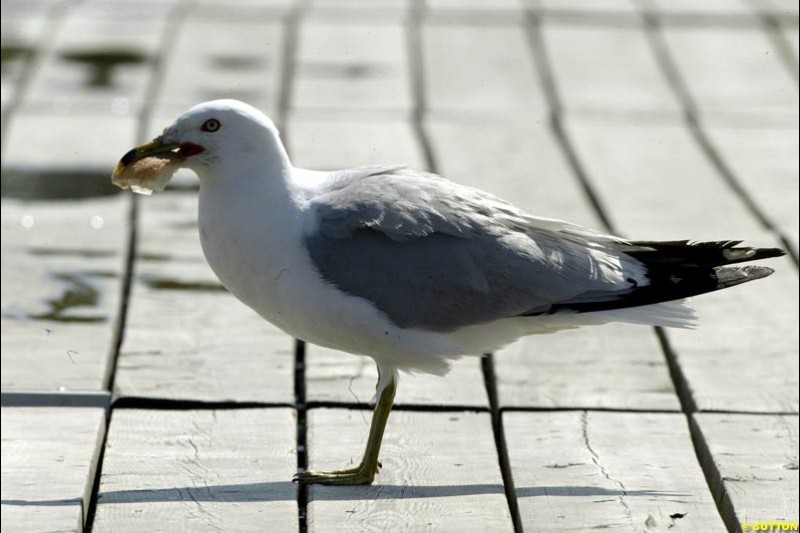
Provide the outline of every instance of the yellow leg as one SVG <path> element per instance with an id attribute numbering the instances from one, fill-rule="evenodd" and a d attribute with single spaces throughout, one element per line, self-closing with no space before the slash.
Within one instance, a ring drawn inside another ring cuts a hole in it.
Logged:
<path id="1" fill-rule="evenodd" d="M 360 464 L 356 467 L 344 470 L 323 472 L 319 471 L 307 471 L 297 474 L 294 480 L 307 484 L 316 483 L 330 485 L 350 485 L 371 484 L 379 468 L 379 454 L 385 428 L 393 403 L 396 391 L 396 380 L 393 375 L 388 384 L 381 393 L 374 410 L 365 452 Z"/>

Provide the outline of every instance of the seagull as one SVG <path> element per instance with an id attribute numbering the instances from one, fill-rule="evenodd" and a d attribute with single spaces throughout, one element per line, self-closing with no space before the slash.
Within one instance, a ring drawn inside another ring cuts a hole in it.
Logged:
<path id="1" fill-rule="evenodd" d="M 491 194 L 401 165 L 376 165 L 337 171 L 316 171 L 293 167 L 273 122 L 256 108 L 236 100 L 215 100 L 192 107 L 151 142 L 124 154 L 112 176 L 113 183 L 145 194 L 162 190 L 177 168 L 188 167 L 200 177 L 198 220 L 200 242 L 208 263 L 227 290 L 268 321 L 300 340 L 374 358 L 379 372 L 370 431 L 363 457 L 357 467 L 336 471 L 303 471 L 294 478 L 300 482 L 336 485 L 370 484 L 378 471 L 381 442 L 398 385 L 399 371 L 444 375 L 455 357 L 489 353 L 524 336 L 612 322 L 692 328 L 695 318 L 685 299 L 766 277 L 774 271 L 766 266 L 727 266 L 785 254 L 782 249 L 739 246 L 742 241 L 631 241 L 559 220 L 533 216 Z"/>

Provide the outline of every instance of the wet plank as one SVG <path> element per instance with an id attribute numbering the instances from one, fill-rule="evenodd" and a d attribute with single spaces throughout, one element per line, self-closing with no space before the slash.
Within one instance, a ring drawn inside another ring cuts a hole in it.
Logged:
<path id="1" fill-rule="evenodd" d="M 105 387 L 114 342 L 127 240 L 128 197 L 118 196 L 102 199 L 26 202 L 2 199 L 2 319 L 1 381 L 3 389 L 51 390 L 99 390 Z M 58 187 L 45 183 L 43 194 Z"/>
<path id="2" fill-rule="evenodd" d="M 693 416 L 693 423 L 698 426 L 703 436 L 702 457 L 706 470 L 713 472 L 711 486 L 728 524 L 736 531 L 740 524 L 758 522 L 797 522 L 798 513 L 798 416 L 778 416 L 700 413 Z"/>
<path id="3" fill-rule="evenodd" d="M 157 127 L 157 132 L 184 111 L 201 102 L 222 98 L 233 98 L 245 101 L 268 114 L 274 114 L 278 106 L 284 35 L 283 26 L 278 19 L 245 17 L 240 13 L 234 17 L 189 17 L 181 27 L 172 51 L 165 62 L 164 77 L 160 84 L 156 100 L 155 122 L 164 123 Z"/>
<path id="4" fill-rule="evenodd" d="M 294 413 L 292 409 L 264 409 L 181 411 L 118 409 L 113 412 L 104 459 L 93 532 L 121 532 L 190 530 L 199 532 L 227 530 L 244 531 L 296 531 L 298 527 L 295 485 L 290 480 L 296 469 Z"/>
<path id="5" fill-rule="evenodd" d="M 505 496 L 495 448 L 489 414 L 465 412 L 446 413 L 397 411 L 392 413 L 386 431 L 381 453 L 383 467 L 372 486 L 340 487 L 312 486 L 309 490 L 308 531 L 383 531 L 390 522 L 394 531 L 445 530 L 468 531 L 513 531 Z M 352 466 L 359 461 L 368 431 L 369 414 L 362 411 L 335 409 L 311 409 L 308 418 L 309 466 L 314 469 L 333 469 Z"/>
<path id="6" fill-rule="evenodd" d="M 780 245 L 762 229 L 740 201 L 718 175 L 680 122 L 645 125 L 606 121 L 573 120 L 569 124 L 569 131 L 595 188 L 616 226 L 628 236 L 642 239 L 746 239 L 754 245 L 775 246 Z M 698 330 L 667 330 L 699 410 L 738 410 L 750 412 L 795 412 L 798 407 L 798 332 L 797 271 L 787 258 L 759 262 L 777 269 L 777 273 L 768 279 L 692 299 L 700 319 Z M 742 387 L 748 382 L 759 382 L 761 387 Z"/>
<path id="7" fill-rule="evenodd" d="M 571 412 L 507 412 L 502 415 L 511 466 L 523 527 L 527 530 L 586 531 L 590 530 L 631 531 L 726 531 L 695 455 L 684 414 L 618 413 L 575 411 Z"/>
<path id="8" fill-rule="evenodd" d="M 4 11 L 0 25 L 2 29 L 3 75 L 0 81 L 2 104 L 2 119 L 5 124 L 7 110 L 14 104 L 21 95 L 17 90 L 43 42 L 46 37 L 46 29 L 50 20 L 46 6 L 37 6 L 41 12 L 34 14 L 21 14 L 12 10 Z"/>
<path id="9" fill-rule="evenodd" d="M 369 402 L 374 394 L 377 377 L 375 362 L 369 357 L 357 356 L 309 344 L 306 348 L 306 400 L 310 403 L 363 404 Z M 458 406 L 489 409 L 489 404 L 479 357 L 465 357 L 452 363 L 451 371 L 444 378 L 427 374 L 402 375 L 395 405 Z"/>
<path id="10" fill-rule="evenodd" d="M 679 406 L 660 348 L 652 331 L 647 328 L 627 325 L 610 325 L 523 339 L 499 351 L 494 359 L 500 407 L 578 407 L 677 410 Z M 601 226 L 576 179 L 571 173 L 547 126 L 516 123 L 512 121 L 483 119 L 478 128 L 473 121 L 439 120 L 430 119 L 427 124 L 436 159 L 444 175 L 453 180 L 490 191 L 537 215 L 565 219 L 592 227 Z"/>
<path id="11" fill-rule="evenodd" d="M 4 408 L 2 412 L 2 511 L 1 515 L 2 530 L 11 532 L 82 531 L 94 480 L 94 475 L 105 430 L 105 410 L 97 408 Z"/>
<path id="12" fill-rule="evenodd" d="M 143 199 L 140 204 L 137 257 L 124 340 L 119 358 L 114 393 L 118 397 L 157 398 L 174 400 L 263 402 L 293 404 L 293 339 L 263 319 L 223 289 L 203 257 L 196 226 L 197 194 L 193 193 L 166 193 Z"/>
<path id="13" fill-rule="evenodd" d="M 771 115 L 798 114 L 798 92 L 797 85 L 780 61 L 778 52 L 763 30 L 757 27 L 724 29 L 720 28 L 678 27 L 668 26 L 664 31 L 665 38 L 695 103 L 703 113 L 725 112 L 746 114 L 755 123 L 768 120 Z M 720 57 L 727 58 L 721 62 Z"/>
<path id="14" fill-rule="evenodd" d="M 469 26 L 443 24 L 433 20 L 422 25 L 422 40 L 423 78 L 425 82 L 425 104 L 428 110 L 434 113 L 445 112 L 451 114 L 488 111 L 518 116 L 522 115 L 540 117 L 546 113 L 544 97 L 537 81 L 534 64 L 523 27 L 520 23 L 496 26 L 473 25 Z M 476 73 L 481 74 L 476 81 Z"/>
<path id="15" fill-rule="evenodd" d="M 657 64 L 642 27 L 638 24 L 621 26 L 596 26 L 547 23 L 542 29 L 562 104 L 566 111 L 577 113 L 598 112 L 651 113 L 678 113 L 680 106 Z"/>
<path id="16" fill-rule="evenodd" d="M 120 116 L 132 116 L 144 103 L 148 85 L 153 72 L 152 63 L 158 54 L 166 13 L 149 10 L 153 16 L 144 17 L 105 16 L 93 16 L 84 9 L 68 13 L 24 93 L 24 108 L 50 114 L 68 115 L 76 112 L 97 114 L 109 119 Z"/>
<path id="17" fill-rule="evenodd" d="M 336 18 L 307 17 L 300 25 L 295 79 L 291 105 L 293 109 L 355 109 L 360 112 L 381 110 L 408 111 L 411 107 L 411 87 L 404 28 L 401 20 L 354 20 L 344 15 Z"/>

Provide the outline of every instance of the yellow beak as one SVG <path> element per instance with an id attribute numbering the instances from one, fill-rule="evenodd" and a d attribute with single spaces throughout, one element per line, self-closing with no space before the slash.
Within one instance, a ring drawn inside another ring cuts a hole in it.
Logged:
<path id="1" fill-rule="evenodd" d="M 175 143 L 164 143 L 162 137 L 159 136 L 150 142 L 132 149 L 123 156 L 117 165 L 112 175 L 112 180 L 117 178 L 122 174 L 126 167 L 144 158 L 174 151 L 181 146 Z"/>

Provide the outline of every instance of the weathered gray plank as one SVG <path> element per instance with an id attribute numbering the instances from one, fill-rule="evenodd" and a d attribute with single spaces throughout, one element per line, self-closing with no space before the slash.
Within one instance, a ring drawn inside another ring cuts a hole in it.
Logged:
<path id="1" fill-rule="evenodd" d="M 352 355 L 314 345 L 306 345 L 306 402 L 366 403 L 373 397 L 377 380 L 377 371 L 374 361 L 368 357 Z M 450 373 L 444 378 L 427 374 L 402 375 L 396 398 L 396 405 L 463 406 L 488 409 L 489 405 L 479 357 L 465 357 L 453 362 Z"/>
<path id="2" fill-rule="evenodd" d="M 510 412 L 502 415 L 514 483 L 523 525 L 526 531 L 586 531 L 596 529 L 606 531 L 726 531 L 696 459 L 685 418 L 682 414 L 576 412 Z"/>
<path id="3" fill-rule="evenodd" d="M 118 158 L 133 146 L 137 123 L 133 116 L 119 116 L 111 117 L 100 114 L 61 113 L 22 111 L 12 117 L 5 142 L 2 167 L 5 181 L 9 174 L 57 174 L 61 176 L 72 174 L 95 174 L 98 180 L 102 179 L 105 186 L 112 187 L 107 180 Z"/>
<path id="4" fill-rule="evenodd" d="M 677 113 L 680 106 L 656 62 L 641 25 L 613 26 L 597 26 L 548 23 L 541 28 L 550 55 L 553 72 L 563 106 L 568 111 L 579 113 L 588 112 L 664 113 Z"/>
<path id="5" fill-rule="evenodd" d="M 410 10 L 412 0 L 383 0 L 364 3 L 357 0 L 308 0 L 304 6 L 304 11 L 311 17 L 329 18 L 334 20 L 338 17 L 342 18 L 346 17 L 348 21 L 360 20 L 365 21 L 401 20 Z"/>
<path id="6" fill-rule="evenodd" d="M 638 409 L 678 409 L 679 405 L 660 349 L 650 329 L 634 326 L 614 325 L 526 338 L 498 352 L 494 360 L 499 399 L 501 407 L 592 407 Z M 515 123 L 505 120 L 482 119 L 479 128 L 471 121 L 428 120 L 427 128 L 442 174 L 456 181 L 488 190 L 537 215 L 561 218 L 597 228 L 599 223 L 576 179 L 572 175 L 547 126 Z"/>
<path id="7" fill-rule="evenodd" d="M 457 531 L 513 531 L 506 501 L 488 413 L 445 413 L 397 411 L 390 416 L 381 452 L 382 469 L 372 486 L 338 487 L 312 486 L 309 490 L 308 531 L 409 531 L 432 530 Z M 309 468 L 322 470 L 354 466 L 359 461 L 368 431 L 369 415 L 359 411 L 336 409 L 311 409 L 308 418 Z"/>
<path id="8" fill-rule="evenodd" d="M 177 411 L 117 409 L 113 412 L 104 459 L 93 532 L 184 531 L 270 531 L 281 532 L 297 530 L 298 522 L 295 485 L 290 480 L 296 469 L 294 413 L 289 409 L 266 409 Z"/>
<path id="9" fill-rule="evenodd" d="M 496 353 L 495 370 L 498 381 L 499 404 L 503 407 L 572 408 L 597 408 L 643 410 L 680 410 L 680 405 L 656 336 L 645 327 L 621 324 L 612 324 L 598 327 L 549 335 L 526 337 Z"/>
<path id="10" fill-rule="evenodd" d="M 423 71 L 427 109 L 432 112 L 444 112 L 457 113 L 481 111 L 491 111 L 518 116 L 522 115 L 539 117 L 547 113 L 544 97 L 538 84 L 533 61 L 521 23 L 498 26 L 473 25 L 469 26 L 440 24 L 434 20 L 422 25 L 422 45 Z"/>
<path id="11" fill-rule="evenodd" d="M 596 190 L 618 228 L 632 238 L 661 239 L 691 238 L 697 240 L 743 238 L 756 245 L 774 246 L 778 244 L 764 232 L 728 186 L 722 181 L 681 123 L 665 123 L 646 125 L 606 121 L 573 120 L 569 122 L 569 131 Z M 772 278 L 724 291 L 695 298 L 692 302 L 700 318 L 699 330 L 668 330 L 668 335 L 700 410 L 732 410 L 781 412 L 796 411 L 798 407 L 798 331 L 797 272 L 787 259 L 761 261 L 778 269 Z M 764 386 L 743 388 L 741 384 L 755 379 Z"/>
<path id="12" fill-rule="evenodd" d="M 797 165 L 800 154 L 798 147 L 798 131 L 797 127 L 781 128 L 749 128 L 716 124 L 712 122 L 705 127 L 712 142 L 725 161 L 730 165 L 738 180 L 753 200 L 782 234 L 789 238 L 797 255 L 799 238 L 798 221 L 798 200 L 800 184 L 800 170 Z"/>
<path id="13" fill-rule="evenodd" d="M 793 52 L 795 63 L 797 63 L 800 56 L 800 35 L 795 27 L 787 25 L 782 28 L 781 32 L 784 38 L 789 44 Z"/>
<path id="14" fill-rule="evenodd" d="M 95 471 L 105 430 L 105 410 L 97 408 L 4 408 L 2 413 L 2 481 L 0 490 L 2 494 L 1 530 L 16 533 L 50 531 L 82 531 L 94 480 Z"/>
<path id="15" fill-rule="evenodd" d="M 284 134 L 288 141 L 291 156 L 294 164 L 305 168 L 324 169 L 337 169 L 377 163 L 392 163 L 405 164 L 417 168 L 424 167 L 423 157 L 419 146 L 415 138 L 411 124 L 406 119 L 377 115 L 361 117 L 345 117 L 339 114 L 326 115 L 319 113 L 293 113 L 290 117 L 288 132 Z"/>
<path id="16" fill-rule="evenodd" d="M 592 16 L 607 16 L 609 15 L 618 16 L 622 15 L 627 19 L 638 15 L 635 1 L 631 0 L 540 0 L 533 4 L 534 9 L 538 8 L 538 11 L 548 15 L 566 15 L 583 19 L 592 20 Z"/>
<path id="17" fill-rule="evenodd" d="M 134 280 L 130 298 L 126 330 L 115 381 L 115 395 L 119 397 L 137 397 L 213 401 L 254 401 L 292 404 L 294 400 L 293 383 L 293 339 L 270 324 L 224 290 L 203 257 L 196 228 L 197 198 L 196 193 L 165 193 L 142 200 L 139 213 L 139 235 Z"/>
<path id="18" fill-rule="evenodd" d="M 127 240 L 128 198 L 118 196 L 113 198 L 64 201 L 22 202 L 4 199 L 2 203 L 2 279 L 1 285 L 2 327 L 2 389 L 41 389 L 97 390 L 105 387 L 115 332 Z"/>
<path id="19" fill-rule="evenodd" d="M 297 0 L 199 0 L 192 7 L 193 12 L 207 16 L 215 16 L 221 19 L 228 18 L 233 14 L 237 17 L 245 16 L 254 18 L 263 17 L 278 17 L 286 15 L 291 9 L 297 5 Z"/>
<path id="20" fill-rule="evenodd" d="M 667 42 L 689 91 L 700 110 L 705 113 L 723 112 L 747 114 L 754 122 L 768 120 L 771 115 L 798 114 L 798 92 L 797 85 L 780 62 L 778 52 L 763 30 L 757 27 L 747 28 L 714 29 L 691 27 L 677 27 L 667 26 L 664 31 Z"/>
<path id="21" fill-rule="evenodd" d="M 340 109 L 408 111 L 412 106 L 405 30 L 400 19 L 384 21 L 350 21 L 345 17 L 322 19 L 312 17 L 304 20 L 300 25 L 294 90 L 291 101 L 292 109 Z"/>
<path id="22" fill-rule="evenodd" d="M 233 98 L 243 100 L 269 114 L 277 110 L 283 47 L 283 27 L 279 20 L 242 17 L 240 12 L 237 19 L 189 17 L 181 27 L 172 51 L 165 62 L 164 76 L 157 94 L 156 118 L 168 120 L 158 127 L 158 131 L 191 106 L 206 101 L 222 98 Z"/>
<path id="23" fill-rule="evenodd" d="M 798 416 L 777 416 L 701 413 L 693 415 L 693 423 L 698 426 L 703 435 L 702 456 L 707 471 L 713 472 L 711 479 L 712 488 L 728 524 L 735 526 L 734 531 L 741 524 L 750 524 L 752 529 L 754 522 L 798 522 Z"/>
<path id="24" fill-rule="evenodd" d="M 705 17 L 712 26 L 716 17 L 732 15 L 739 16 L 755 17 L 755 13 L 747 1 L 737 0 L 719 0 L 704 2 L 697 2 L 690 0 L 640 0 L 643 7 L 651 8 L 656 13 L 662 16 L 669 16 L 673 15 L 680 16 Z M 756 2 L 763 5 L 763 2 Z"/>

